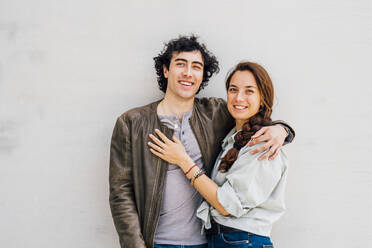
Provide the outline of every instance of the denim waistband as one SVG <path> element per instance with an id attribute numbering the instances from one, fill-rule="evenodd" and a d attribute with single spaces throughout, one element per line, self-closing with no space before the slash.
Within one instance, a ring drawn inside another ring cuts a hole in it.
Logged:
<path id="1" fill-rule="evenodd" d="M 206 235 L 213 235 L 223 233 L 229 233 L 238 232 L 242 232 L 242 230 L 226 226 L 219 224 L 216 222 L 212 220 L 211 223 L 211 228 L 205 230 Z"/>

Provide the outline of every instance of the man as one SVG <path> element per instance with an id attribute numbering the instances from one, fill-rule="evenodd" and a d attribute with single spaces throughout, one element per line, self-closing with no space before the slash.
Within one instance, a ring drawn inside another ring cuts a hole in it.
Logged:
<path id="1" fill-rule="evenodd" d="M 207 83 L 212 75 L 219 70 L 218 61 L 194 36 L 182 36 L 167 43 L 163 52 L 154 58 L 159 87 L 165 94 L 163 99 L 145 106 L 133 109 L 121 115 L 117 120 L 112 136 L 110 160 L 110 200 L 111 210 L 122 248 L 130 248 L 153 247 L 162 247 L 188 247 L 192 248 L 205 247 L 206 239 L 201 233 L 201 223 L 196 217 L 195 212 L 202 200 L 200 195 L 187 181 L 182 171 L 172 164 L 168 164 L 151 153 L 147 145 L 149 134 L 153 134 L 155 129 L 159 129 L 169 137 L 173 135 L 181 140 L 192 159 L 209 174 L 220 150 L 221 142 L 225 136 L 235 123 L 227 110 L 226 104 L 222 99 L 210 98 L 199 99 L 194 97 Z M 289 127 L 276 125 L 259 130 L 253 143 L 268 141 L 254 152 L 258 152 L 269 149 L 260 159 L 274 158 L 286 138 L 290 142 L 294 135 L 294 131 Z M 288 131 L 291 137 L 287 138 Z"/>

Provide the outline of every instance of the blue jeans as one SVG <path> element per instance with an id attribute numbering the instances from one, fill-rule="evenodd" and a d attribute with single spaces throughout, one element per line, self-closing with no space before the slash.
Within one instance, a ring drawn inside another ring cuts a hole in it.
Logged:
<path id="1" fill-rule="evenodd" d="M 223 233 L 212 235 L 207 235 L 208 244 L 208 248 L 223 248 L 227 247 L 242 248 L 273 248 L 272 241 L 271 243 L 270 237 L 262 236 L 242 231 L 241 232 Z"/>
<path id="2" fill-rule="evenodd" d="M 154 248 L 206 248 L 208 247 L 207 244 L 197 245 L 168 245 L 158 244 L 154 244 Z"/>

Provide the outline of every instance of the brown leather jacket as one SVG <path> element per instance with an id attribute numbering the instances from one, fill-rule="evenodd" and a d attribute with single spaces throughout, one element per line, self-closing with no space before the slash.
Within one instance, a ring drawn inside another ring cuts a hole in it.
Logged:
<path id="1" fill-rule="evenodd" d="M 148 147 L 149 135 L 157 128 L 171 138 L 173 131 L 161 123 L 157 115 L 157 108 L 159 101 L 145 106 L 133 109 L 121 115 L 117 120 L 112 137 L 110 155 L 110 204 L 115 226 L 119 236 L 121 248 L 132 248 L 153 247 L 153 242 L 161 208 L 164 185 L 167 168 L 167 163 L 151 153 Z M 227 109 L 225 101 L 217 98 L 195 98 L 192 115 L 189 121 L 199 145 L 208 176 L 220 150 L 222 140 L 235 124 Z"/>

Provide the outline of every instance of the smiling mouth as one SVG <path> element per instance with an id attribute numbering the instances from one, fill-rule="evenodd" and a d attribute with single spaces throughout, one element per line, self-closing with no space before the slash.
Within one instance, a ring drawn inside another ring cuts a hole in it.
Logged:
<path id="1" fill-rule="evenodd" d="M 239 110 L 244 110 L 248 108 L 248 106 L 237 105 L 233 105 L 234 109 Z"/>
<path id="2" fill-rule="evenodd" d="M 181 85 L 189 87 L 193 85 L 194 83 L 193 82 L 180 80 L 179 82 Z"/>

